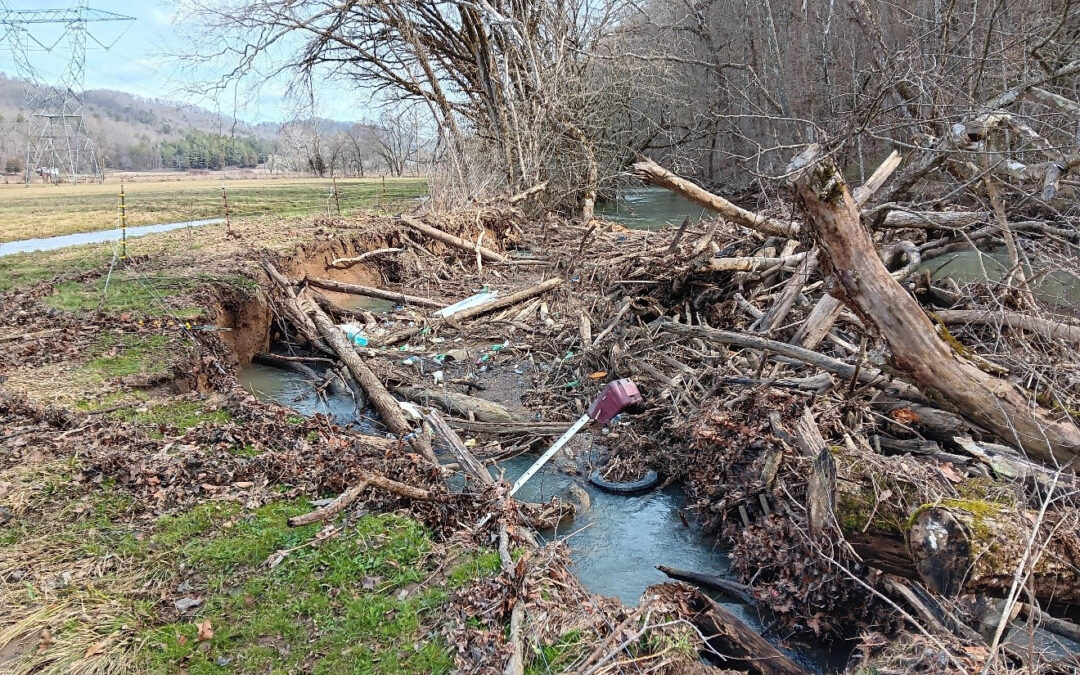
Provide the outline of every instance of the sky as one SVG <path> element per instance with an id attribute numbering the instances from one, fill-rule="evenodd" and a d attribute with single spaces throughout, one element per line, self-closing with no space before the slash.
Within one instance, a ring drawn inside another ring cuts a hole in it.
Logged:
<path id="1" fill-rule="evenodd" d="M 297 106 L 284 98 L 285 82 L 269 82 L 262 86 L 256 99 L 248 101 L 241 97 L 239 110 L 234 105 L 234 96 L 230 94 L 217 102 L 194 96 L 185 91 L 185 72 L 176 58 L 168 54 L 183 50 L 182 27 L 177 25 L 176 1 L 154 0 L 89 0 L 89 7 L 133 17 L 136 21 L 121 23 L 90 23 L 90 31 L 110 48 L 104 49 L 88 39 L 84 85 L 86 89 L 113 89 L 149 98 L 165 99 L 197 105 L 248 122 L 281 122 L 291 118 Z M 317 96 L 315 114 L 321 117 L 346 121 L 357 121 L 371 116 L 368 105 L 356 105 L 363 95 L 343 96 L 327 85 Z M 55 77 L 68 61 L 61 48 L 52 53 L 41 50 L 33 55 L 35 67 L 47 77 Z M 11 10 L 36 9 L 61 9 L 73 6 L 76 0 L 4 0 Z M 0 50 L 0 71 L 10 75 L 18 75 L 10 50 L 4 45 Z M 56 39 L 57 34 L 43 27 L 35 29 L 47 45 Z"/>

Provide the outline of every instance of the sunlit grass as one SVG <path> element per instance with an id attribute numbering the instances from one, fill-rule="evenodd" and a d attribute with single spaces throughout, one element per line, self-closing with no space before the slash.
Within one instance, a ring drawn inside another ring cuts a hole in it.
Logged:
<path id="1" fill-rule="evenodd" d="M 225 181 L 230 215 L 234 217 L 265 215 L 288 217 L 337 212 L 339 202 L 342 213 L 346 215 L 360 209 L 395 208 L 425 194 L 427 190 L 426 180 L 418 178 L 368 179 L 338 179 L 337 184 L 338 200 L 334 198 L 332 180 L 313 179 L 262 179 Z M 0 242 L 117 228 L 119 183 L 104 184 L 68 185 L 0 185 Z M 166 182 L 136 182 L 124 186 L 127 223 L 131 226 L 222 217 L 224 213 L 220 180 L 206 179 Z"/>

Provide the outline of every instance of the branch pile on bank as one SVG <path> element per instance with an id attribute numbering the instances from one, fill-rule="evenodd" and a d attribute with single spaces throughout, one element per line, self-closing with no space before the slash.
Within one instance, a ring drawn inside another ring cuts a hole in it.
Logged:
<path id="1" fill-rule="evenodd" d="M 527 448 L 581 413 L 606 380 L 633 376 L 646 398 L 606 440 L 611 459 L 602 472 L 610 479 L 633 479 L 652 469 L 670 482 L 683 481 L 707 528 L 732 547 L 733 569 L 756 601 L 798 634 L 838 639 L 863 634 L 870 645 L 868 626 L 899 626 L 932 642 L 953 668 L 985 649 L 984 659 L 1027 660 L 1011 612 L 1023 604 L 1068 617 L 1078 599 L 1077 511 L 1072 499 L 1080 440 L 1073 415 L 1079 408 L 1075 348 L 1080 322 L 1046 290 L 1046 280 L 1076 273 L 1068 263 L 1078 214 L 1028 201 L 1006 210 L 993 178 L 984 184 L 989 210 L 933 211 L 900 201 L 916 184 L 894 155 L 862 186 L 851 191 L 829 158 L 812 149 L 791 165 L 794 202 L 765 216 L 732 204 L 645 160 L 633 166 L 635 175 L 678 192 L 720 214 L 715 220 L 658 232 L 629 231 L 605 222 L 526 224 L 518 213 L 502 231 L 522 234 L 511 245 L 485 234 L 439 236 L 440 216 L 418 228 L 408 217 L 380 227 L 374 246 L 404 248 L 404 252 L 371 258 L 371 266 L 400 289 L 401 310 L 367 325 L 381 329 L 367 347 L 341 343 L 329 318 L 346 319 L 348 312 L 318 299 L 313 278 L 277 279 L 279 314 L 296 328 L 314 318 L 318 337 L 286 329 L 323 358 L 339 361 L 400 443 L 431 463 L 425 424 L 400 420 L 396 396 L 441 408 L 454 430 L 481 438 L 480 464 Z M 530 414 L 490 410 L 476 398 L 478 381 L 430 382 L 430 371 L 401 368 L 399 346 L 425 353 L 457 340 L 472 346 L 493 342 L 528 365 L 521 403 Z M 928 260 L 944 251 L 1000 243 L 1008 257 L 1005 274 L 963 283 L 936 277 Z M 504 298 L 457 316 L 435 317 L 413 295 L 448 305 L 490 283 L 501 288 Z M 989 624 L 990 597 L 1005 599 L 1000 627 L 978 633 L 972 626 Z M 422 281 L 401 277 L 403 268 L 424 274 Z"/>

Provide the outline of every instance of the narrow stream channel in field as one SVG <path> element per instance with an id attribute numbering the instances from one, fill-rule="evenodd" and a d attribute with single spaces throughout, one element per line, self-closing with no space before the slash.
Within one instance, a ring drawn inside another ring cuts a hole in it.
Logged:
<path id="1" fill-rule="evenodd" d="M 79 245 L 119 241 L 124 235 L 122 229 L 117 229 L 83 232 L 53 237 L 28 239 L 0 244 L 0 257 L 22 253 L 54 250 Z M 207 219 L 148 225 L 127 228 L 126 237 L 130 239 L 150 234 L 170 231 L 187 227 L 199 227 L 226 222 L 222 217 Z"/>

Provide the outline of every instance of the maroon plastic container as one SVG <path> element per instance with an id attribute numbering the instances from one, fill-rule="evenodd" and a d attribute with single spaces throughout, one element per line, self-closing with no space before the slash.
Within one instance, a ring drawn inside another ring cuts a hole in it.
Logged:
<path id="1" fill-rule="evenodd" d="M 593 403 L 588 410 L 588 414 L 594 421 L 604 424 L 608 422 L 628 406 L 641 401 L 642 397 L 634 382 L 629 379 L 620 379 L 607 384 L 599 397 Z"/>

